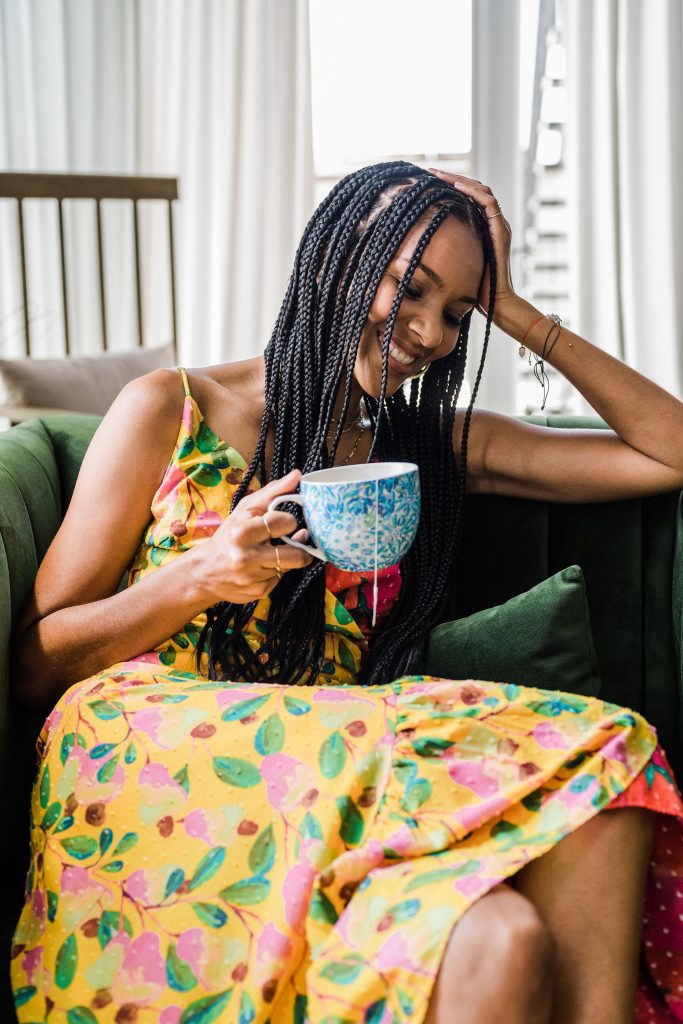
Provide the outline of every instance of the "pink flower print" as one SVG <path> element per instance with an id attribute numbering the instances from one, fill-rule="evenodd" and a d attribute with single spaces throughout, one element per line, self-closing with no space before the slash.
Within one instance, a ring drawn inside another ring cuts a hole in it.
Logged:
<path id="1" fill-rule="evenodd" d="M 143 767 L 138 776 L 138 786 L 139 796 L 138 809 L 141 823 L 145 825 L 155 824 L 161 818 L 183 813 L 188 797 L 184 788 L 171 775 L 166 765 L 152 762 Z"/>
<path id="2" fill-rule="evenodd" d="M 26 977 L 26 984 L 30 985 L 42 981 L 41 977 L 43 964 L 43 953 L 44 949 L 43 945 L 40 945 L 26 952 L 22 959 L 21 965 Z"/>
<path id="3" fill-rule="evenodd" d="M 489 886 L 489 881 L 490 880 L 473 875 L 460 878 L 456 878 L 454 882 L 455 888 L 465 896 L 469 897 L 481 895 Z"/>
<path id="4" fill-rule="evenodd" d="M 154 742 L 157 746 L 163 749 L 175 749 L 180 746 L 186 741 L 194 727 L 205 719 L 205 712 L 199 707 L 187 707 L 183 704 L 172 705 L 166 704 L 162 707 L 154 706 L 141 709 L 133 714 L 131 722 L 132 728 L 146 733 Z"/>
<path id="5" fill-rule="evenodd" d="M 318 716 L 322 725 L 332 730 L 344 728 L 351 722 L 362 719 L 375 702 L 344 691 L 340 688 L 324 687 L 312 696 L 313 702 L 318 704 Z"/>
<path id="6" fill-rule="evenodd" d="M 123 947 L 124 953 L 121 966 L 111 984 L 111 992 L 115 1003 L 125 1003 L 132 1002 L 143 1005 L 152 1002 L 161 996 L 166 987 L 166 979 L 165 962 L 160 950 L 160 939 L 158 933 L 144 932 L 132 940 L 125 931 L 117 933 L 112 939 L 111 943 L 119 943 Z"/>
<path id="7" fill-rule="evenodd" d="M 45 720 L 42 731 L 46 733 L 46 742 L 53 730 L 57 728 L 63 719 L 63 712 L 57 705 L 49 714 Z"/>
<path id="8" fill-rule="evenodd" d="M 240 822 L 244 817 L 244 809 L 236 804 L 226 804 L 214 809 L 204 808 L 197 808 L 184 817 L 184 828 L 187 835 L 201 840 L 211 846 L 223 845 L 228 846 L 233 842 Z"/>
<path id="9" fill-rule="evenodd" d="M 301 804 L 307 793 L 315 786 L 316 778 L 310 766 L 282 753 L 264 755 L 261 761 L 261 773 L 266 783 L 268 801 L 273 808 L 284 813 Z"/>
<path id="10" fill-rule="evenodd" d="M 288 871 L 282 884 L 282 891 L 284 903 L 285 918 L 288 925 L 293 931 L 302 935 L 304 931 L 304 923 L 308 908 L 314 879 L 316 875 L 316 868 L 309 863 L 301 862 Z"/>
<path id="11" fill-rule="evenodd" d="M 165 474 L 160 486 L 155 495 L 151 506 L 151 510 L 157 520 L 163 519 L 165 508 L 166 500 L 171 493 L 178 487 L 186 482 L 186 477 L 184 472 L 177 466 L 169 466 Z"/>
<path id="12" fill-rule="evenodd" d="M 120 756 L 115 748 L 110 754 L 100 758 L 92 758 L 89 751 L 85 750 L 79 745 L 74 745 L 70 752 L 65 765 L 65 770 L 70 766 L 70 762 L 75 761 L 78 767 L 74 790 L 75 797 L 79 804 L 88 804 L 96 802 L 107 803 L 119 795 L 125 782 L 125 769 L 119 761 L 111 777 L 105 781 L 99 781 L 97 777 L 102 768 L 112 758 Z"/>
<path id="13" fill-rule="evenodd" d="M 220 932 L 201 928 L 191 928 L 179 935 L 175 951 L 181 959 L 187 962 L 202 985 L 210 991 L 225 987 L 233 981 L 233 970 L 247 959 L 247 941 L 239 935 L 231 935 L 225 930 Z"/>
<path id="14" fill-rule="evenodd" d="M 90 871 L 84 867 L 67 865 L 63 868 L 60 879 L 60 917 L 64 931 L 68 933 L 76 930 L 82 922 L 94 916 L 99 916 L 98 905 L 104 896 L 110 895 L 108 887 L 95 880 Z"/>
<path id="15" fill-rule="evenodd" d="M 244 700 L 251 699 L 255 696 L 253 687 L 235 686 L 226 683 L 225 689 L 219 690 L 216 694 L 217 705 L 221 711 L 238 703 Z M 259 695 L 265 691 L 261 690 Z"/>
<path id="16" fill-rule="evenodd" d="M 132 899 L 138 901 L 144 906 L 156 906 L 164 903 L 169 878 L 177 868 L 174 864 L 167 864 L 159 867 L 141 868 L 134 871 L 126 878 L 123 884 L 124 893 Z"/>
<path id="17" fill-rule="evenodd" d="M 461 825 L 465 833 L 472 831 L 496 817 L 509 807 L 510 801 L 508 796 L 500 795 L 478 803 L 459 809 L 453 813 L 452 818 Z"/>
<path id="18" fill-rule="evenodd" d="M 499 792 L 500 784 L 497 778 L 487 773 L 485 765 L 477 761 L 471 761 L 457 757 L 450 760 L 447 755 L 443 758 L 448 761 L 448 773 L 451 780 L 469 789 L 481 797 L 489 797 Z"/>
<path id="19" fill-rule="evenodd" d="M 401 929 L 390 936 L 379 949 L 374 959 L 375 964 L 378 970 L 385 971 L 396 968 L 423 973 L 424 968 L 420 962 L 419 954 L 412 948 L 413 944 L 407 929 Z"/>
<path id="20" fill-rule="evenodd" d="M 179 1024 L 182 1011 L 181 1007 L 177 1006 L 171 1006 L 164 1009 L 161 1013 L 159 1019 L 159 1024 Z"/>
<path id="21" fill-rule="evenodd" d="M 617 734 L 607 741 L 602 748 L 601 753 L 604 758 L 620 762 L 628 769 L 629 767 L 628 749 L 626 739 L 623 734 Z"/>
<path id="22" fill-rule="evenodd" d="M 560 732 L 554 728 L 551 722 L 544 721 L 535 726 L 531 733 L 538 745 L 546 749 L 558 749 L 565 750 L 570 749 L 570 741 Z"/>
<path id="23" fill-rule="evenodd" d="M 223 521 L 221 517 L 217 512 L 210 509 L 206 509 L 199 514 L 194 521 L 194 539 L 205 538 L 212 536 Z"/>

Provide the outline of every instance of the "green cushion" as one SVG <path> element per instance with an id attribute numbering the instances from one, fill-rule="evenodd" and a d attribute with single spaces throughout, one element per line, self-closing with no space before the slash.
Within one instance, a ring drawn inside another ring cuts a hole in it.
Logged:
<path id="1" fill-rule="evenodd" d="M 523 593 L 501 604 L 437 626 L 431 632 L 426 653 L 426 674 L 458 679 L 465 678 L 508 682 L 596 697 L 600 693 L 601 679 L 590 625 L 583 573 L 579 565 L 571 565 Z"/>

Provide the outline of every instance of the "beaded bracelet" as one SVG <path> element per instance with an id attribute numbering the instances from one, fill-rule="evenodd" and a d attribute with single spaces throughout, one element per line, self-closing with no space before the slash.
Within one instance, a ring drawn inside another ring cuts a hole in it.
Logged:
<path id="1" fill-rule="evenodd" d="M 520 344 L 519 357 L 524 358 L 526 351 L 524 343 L 530 332 L 542 319 L 550 319 L 552 323 L 545 339 L 540 357 L 535 356 L 534 375 L 541 385 L 543 390 L 543 402 L 541 406 L 543 412 L 549 393 L 550 382 L 544 367 L 544 359 L 549 358 L 561 332 L 562 319 L 556 314 L 545 314 L 534 321 L 527 330 Z M 556 332 L 550 348 L 546 354 L 548 341 L 555 328 Z M 529 353 L 529 365 L 531 365 L 531 353 Z"/>

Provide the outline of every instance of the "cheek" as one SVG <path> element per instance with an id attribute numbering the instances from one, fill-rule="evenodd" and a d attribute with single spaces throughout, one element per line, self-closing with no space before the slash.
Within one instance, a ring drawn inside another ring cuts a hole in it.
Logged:
<path id="1" fill-rule="evenodd" d="M 382 282 L 379 286 L 368 314 L 368 321 L 372 324 L 382 323 L 388 319 L 395 293 L 395 289 L 390 283 Z"/>

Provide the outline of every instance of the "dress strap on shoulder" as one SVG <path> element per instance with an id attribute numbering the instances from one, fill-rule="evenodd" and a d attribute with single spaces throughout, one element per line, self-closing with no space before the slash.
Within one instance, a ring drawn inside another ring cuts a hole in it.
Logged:
<path id="1" fill-rule="evenodd" d="M 191 397 L 190 387 L 186 371 L 184 367 L 179 366 L 178 369 L 181 375 L 183 381 L 184 391 L 186 397 Z"/>

